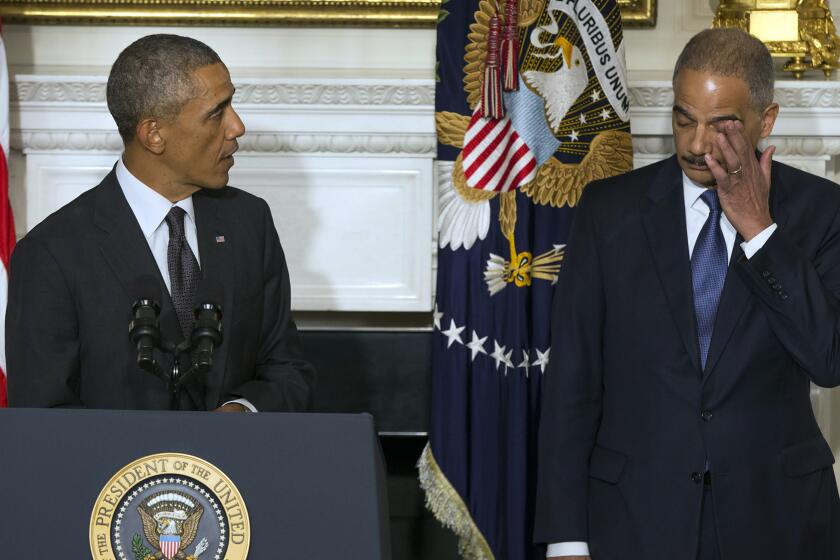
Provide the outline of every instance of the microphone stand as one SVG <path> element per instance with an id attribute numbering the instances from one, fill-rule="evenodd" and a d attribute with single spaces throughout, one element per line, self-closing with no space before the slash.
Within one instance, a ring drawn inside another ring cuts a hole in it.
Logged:
<path id="1" fill-rule="evenodd" d="M 183 341 L 177 345 L 165 340 L 161 340 L 157 345 L 157 349 L 173 358 L 172 364 L 168 371 L 164 372 L 160 365 L 156 360 L 151 363 L 141 363 L 140 366 L 162 380 L 167 384 L 170 397 L 170 410 L 177 410 L 180 408 L 179 396 L 180 391 L 185 384 L 196 372 L 196 368 L 191 363 L 187 369 L 182 372 L 182 368 L 181 357 L 183 353 L 193 350 L 191 341 Z"/>
<path id="2" fill-rule="evenodd" d="M 135 329 L 143 328 L 152 335 L 152 341 L 155 348 L 173 357 L 172 365 L 168 372 L 164 372 L 157 361 L 147 353 L 138 352 L 138 365 L 164 381 L 168 386 L 170 397 L 170 410 L 180 410 L 179 394 L 184 385 L 197 373 L 207 373 L 212 367 L 212 352 L 221 342 L 221 309 L 211 304 L 202 304 L 197 311 L 197 319 L 191 338 L 176 344 L 161 338 L 156 316 L 152 326 L 148 321 L 141 323 L 135 320 L 130 323 L 130 337 L 134 337 Z M 200 346 L 201 356 L 191 357 L 189 366 L 182 371 L 181 355 L 190 352 Z M 208 349 L 206 344 L 200 345 L 200 337 L 208 338 L 213 342 Z M 218 314 L 211 319 L 206 316 L 207 311 Z"/>

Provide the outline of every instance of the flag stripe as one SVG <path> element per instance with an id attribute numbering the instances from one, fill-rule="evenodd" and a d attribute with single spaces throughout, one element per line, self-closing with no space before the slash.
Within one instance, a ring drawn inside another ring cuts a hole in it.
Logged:
<path id="1" fill-rule="evenodd" d="M 498 189 L 503 192 L 509 191 L 514 185 L 518 186 L 517 181 L 522 177 L 521 172 L 523 169 L 527 169 L 529 165 L 534 165 L 536 160 L 532 157 L 527 157 L 529 154 L 528 147 L 522 142 L 519 148 L 511 148 L 516 150 L 513 157 L 509 161 L 503 173 Z"/>
<path id="2" fill-rule="evenodd" d="M 507 182 L 512 167 L 517 165 L 525 155 L 527 157 L 527 146 L 517 137 L 510 142 L 506 150 L 506 154 L 504 160 L 498 160 L 494 174 L 496 177 L 495 185 L 493 190 L 502 191 L 508 191 Z"/>
<path id="3" fill-rule="evenodd" d="M 537 165 L 535 156 L 524 140 L 516 131 L 509 117 L 498 119 L 490 119 L 481 117 L 481 108 L 480 103 L 473 113 L 466 131 L 462 153 L 462 162 L 466 181 L 468 186 L 479 190 L 505 192 L 517 188 L 533 179 Z"/>
<path id="4" fill-rule="evenodd" d="M 464 162 L 465 170 L 473 168 L 475 163 L 481 164 L 488 156 L 494 152 L 495 148 L 498 144 L 511 131 L 510 121 L 506 120 L 506 126 L 500 126 L 503 121 L 488 121 L 487 123 L 470 143 L 470 147 L 464 149 Z"/>
<path id="5" fill-rule="evenodd" d="M 2 265 L 0 269 L 0 407 L 7 407 L 6 378 L 5 323 L 5 314 L 8 292 L 8 273 L 9 261 L 15 242 L 14 223 L 9 198 L 9 173 L 8 169 L 9 155 L 9 131 L 10 127 L 9 112 L 9 84 L 7 63 L 2 35 L 0 35 L 0 261 Z"/>
<path id="6" fill-rule="evenodd" d="M 509 121 L 502 134 L 499 135 L 497 142 L 482 153 L 479 164 L 465 168 L 465 173 L 472 175 L 477 178 L 477 182 L 482 182 L 485 176 L 494 174 L 501 161 L 501 157 L 507 154 L 511 143 L 515 138 L 515 134 L 511 129 L 511 125 Z M 498 145 L 504 142 L 503 147 Z"/>

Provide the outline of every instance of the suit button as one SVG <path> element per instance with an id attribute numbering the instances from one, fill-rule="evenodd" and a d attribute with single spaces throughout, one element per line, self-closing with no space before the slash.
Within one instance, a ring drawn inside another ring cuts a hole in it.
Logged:
<path id="1" fill-rule="evenodd" d="M 701 417 L 704 421 L 708 422 L 712 419 L 713 415 L 711 411 L 707 409 L 701 412 Z"/>
<path id="2" fill-rule="evenodd" d="M 690 476 L 691 479 L 693 483 L 699 484 L 703 482 L 703 474 L 699 472 L 692 472 Z"/>

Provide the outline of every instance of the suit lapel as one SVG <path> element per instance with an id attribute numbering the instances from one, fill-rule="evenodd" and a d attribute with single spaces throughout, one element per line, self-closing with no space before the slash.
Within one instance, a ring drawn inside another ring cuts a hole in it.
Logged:
<path id="1" fill-rule="evenodd" d="M 753 297 L 752 293 L 738 274 L 733 271 L 733 267 L 737 265 L 738 261 L 745 257 L 740 245 L 744 240 L 739 233 L 736 238 L 723 291 L 718 306 L 713 333 L 705 370 L 703 374 L 703 382 L 709 377 L 731 338 L 734 330 Z M 778 227 L 783 227 L 787 219 L 784 209 L 784 200 L 786 196 L 785 188 L 775 171 L 771 175 L 771 184 L 770 203 L 771 215 Z"/>
<path id="2" fill-rule="evenodd" d="M 222 317 L 222 325 L 223 342 L 215 352 L 213 370 L 204 381 L 208 387 L 205 396 L 205 404 L 207 408 L 216 407 L 221 396 L 226 372 L 227 350 L 230 343 L 224 340 L 232 331 L 234 308 L 235 278 L 235 264 L 232 252 L 232 232 L 226 225 L 222 211 L 224 191 L 214 192 L 200 191 L 193 196 L 196 219 L 198 240 L 202 277 L 218 281 L 223 288 Z"/>
<path id="3" fill-rule="evenodd" d="M 718 304 L 713 332 L 707 357 L 706 367 L 702 374 L 704 383 L 713 370 L 728 342 L 736 325 L 746 309 L 751 298 L 751 294 L 749 290 L 744 284 L 739 275 L 733 271 L 733 267 L 744 255 L 743 251 L 740 246 L 743 240 L 739 233 L 736 238 L 728 268 L 723 290 Z"/>
<path id="4" fill-rule="evenodd" d="M 663 165 L 647 194 L 647 198 L 643 203 L 643 223 L 661 284 L 666 296 L 675 324 L 689 356 L 695 367 L 700 370 L 698 345 L 692 291 L 692 287 L 684 206 L 684 200 L 680 170 L 674 155 Z"/>
<path id="5" fill-rule="evenodd" d="M 148 275 L 152 270 L 159 281 L 161 293 L 161 307 L 160 322 L 162 335 L 169 340 L 180 340 L 181 336 L 176 314 L 162 276 L 140 227 L 116 179 L 116 171 L 112 170 L 97 190 L 94 224 L 108 234 L 103 238 L 100 246 L 102 254 L 130 298 L 137 298 L 140 294 L 133 293 L 135 280 L 142 275 Z"/>

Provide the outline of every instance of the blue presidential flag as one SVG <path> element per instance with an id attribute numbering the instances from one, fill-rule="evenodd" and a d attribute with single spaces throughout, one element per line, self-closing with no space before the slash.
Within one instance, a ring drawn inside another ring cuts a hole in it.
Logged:
<path id="1" fill-rule="evenodd" d="M 439 254 L 433 342 L 433 394 L 429 443 L 419 461 L 420 480 L 432 513 L 459 536 L 463 557 L 513 560 L 535 558 L 541 553 L 531 543 L 536 464 L 536 435 L 541 381 L 549 360 L 564 359 L 551 353 L 549 331 L 552 290 L 562 269 L 566 237 L 580 193 L 590 181 L 628 171 L 632 166 L 628 89 L 624 61 L 620 12 L 614 0 L 444 0 L 438 27 L 436 121 L 439 146 L 437 168 L 439 192 Z"/>

